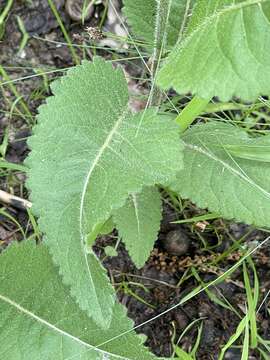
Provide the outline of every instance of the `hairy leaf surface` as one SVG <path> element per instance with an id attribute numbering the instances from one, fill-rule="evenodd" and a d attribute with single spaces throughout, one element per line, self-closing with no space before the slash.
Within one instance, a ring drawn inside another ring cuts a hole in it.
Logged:
<path id="1" fill-rule="evenodd" d="M 215 212 L 228 219 L 232 218 L 250 224 L 269 227 L 270 211 L 270 165 L 268 159 L 264 162 L 260 159 L 249 159 L 241 158 L 230 153 L 226 148 L 230 146 L 261 147 L 270 149 L 270 136 L 265 136 L 257 138 L 252 138 L 248 137 L 245 131 L 228 124 L 215 122 L 204 125 L 195 125 L 182 136 L 185 143 L 184 160 L 185 168 L 179 173 L 177 182 L 172 185 L 172 189 L 181 194 L 182 197 L 189 198 L 194 201 L 197 205 L 204 208 L 206 207 Z"/>
<path id="2" fill-rule="evenodd" d="M 238 144 L 234 145 L 229 145 L 225 146 L 225 149 L 231 154 L 237 157 L 239 157 L 245 159 L 260 161 L 266 162 L 270 162 L 270 154 L 269 143 L 265 143 L 267 144 L 241 145 Z"/>
<path id="3" fill-rule="evenodd" d="M 86 309 L 99 325 L 109 326 L 114 302 L 114 292 L 104 271 L 95 256 L 86 245 L 87 238 L 98 225 L 103 223 L 110 217 L 112 210 L 121 207 L 131 192 L 138 192 L 143 185 L 149 186 L 159 183 L 167 183 L 172 180 L 182 163 L 182 146 L 177 135 L 176 124 L 166 117 L 158 117 L 154 109 L 133 115 L 128 111 L 128 93 L 125 78 L 121 70 L 113 70 L 112 65 L 96 57 L 93 63 L 85 62 L 81 65 L 68 71 L 67 75 L 54 83 L 52 89 L 55 96 L 49 98 L 46 105 L 41 106 L 37 125 L 29 142 L 32 151 L 27 163 L 30 168 L 28 181 L 35 212 L 39 217 L 40 230 L 46 234 L 45 240 L 49 247 L 55 261 L 60 267 L 65 283 L 71 286 L 72 293 L 77 299 L 82 309 Z"/>
<path id="4" fill-rule="evenodd" d="M 112 319 L 109 329 L 103 330 L 96 325 L 89 317 L 86 312 L 79 308 L 67 287 L 63 285 L 57 268 L 53 263 L 46 246 L 42 244 L 37 246 L 29 241 L 25 241 L 21 244 L 14 244 L 0 256 L 0 334 L 1 338 L 0 359 L 25 360 L 77 360 L 110 360 L 119 359 L 135 360 L 139 359 L 146 360 L 152 360 L 156 358 L 151 355 L 143 345 L 143 337 L 136 335 L 134 331 L 129 332 L 124 335 L 113 340 L 117 336 L 132 329 L 133 325 L 132 321 L 127 318 L 125 309 L 118 303 L 114 305 Z"/>
<path id="5" fill-rule="evenodd" d="M 210 98 L 214 96 L 219 96 L 221 100 L 229 100 L 234 95 L 246 100 L 253 100 L 260 94 L 268 94 L 270 90 L 270 44 L 270 0 L 242 0 L 237 1 L 227 0 L 199 0 L 194 8 L 193 14 L 183 41 L 179 43 L 169 56 L 168 60 L 161 70 L 158 76 L 158 84 L 164 88 L 173 87 L 178 93 L 186 93 L 191 92 L 203 98 Z"/>
<path id="6" fill-rule="evenodd" d="M 114 220 L 117 228 L 135 265 L 140 268 L 144 265 L 149 256 L 150 252 L 153 248 L 154 242 L 156 241 L 158 232 L 160 227 L 160 223 L 162 216 L 161 206 L 162 206 L 159 190 L 154 187 L 146 187 L 139 193 L 135 193 L 131 194 L 123 207 L 117 210 L 114 214 Z"/>
<path id="7" fill-rule="evenodd" d="M 135 35 L 137 36 L 151 46 L 154 47 L 156 36 L 158 17 L 163 15 L 158 13 L 158 0 L 124 0 L 124 6 L 123 11 Z M 167 28 L 166 39 L 166 45 L 169 49 L 174 46 L 178 40 L 185 28 L 185 24 L 188 18 L 188 15 L 195 0 L 167 0 L 171 3 Z"/>

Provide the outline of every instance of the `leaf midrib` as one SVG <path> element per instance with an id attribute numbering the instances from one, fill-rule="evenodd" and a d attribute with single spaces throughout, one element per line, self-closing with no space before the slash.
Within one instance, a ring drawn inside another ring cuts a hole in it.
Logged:
<path id="1" fill-rule="evenodd" d="M 141 241 L 141 229 L 140 225 L 139 210 L 137 198 L 137 194 L 133 193 L 132 196 L 132 200 L 134 207 L 135 216 L 137 220 L 137 226 L 138 236 Z"/>
<path id="2" fill-rule="evenodd" d="M 72 340 L 77 342 L 81 345 L 86 347 L 90 350 L 93 350 L 119 359 L 126 360 L 134 360 L 134 359 L 123 357 L 100 349 L 94 346 L 89 344 L 82 340 L 63 330 L 50 323 L 44 319 L 30 311 L 26 309 L 16 302 L 5 296 L 0 294 L 0 300 L 1 300 L 6 303 L 13 307 L 14 307 L 20 312 L 33 319 L 37 321 L 51 330 L 56 332 Z"/>
<path id="3" fill-rule="evenodd" d="M 202 148 L 197 145 L 190 144 L 185 142 L 185 147 L 193 151 L 195 151 L 211 159 L 211 160 L 215 161 L 219 163 L 225 168 L 229 171 L 235 176 L 242 179 L 250 185 L 258 190 L 270 200 L 270 193 L 259 185 L 257 184 L 244 173 L 241 172 L 236 169 L 229 164 L 224 161 L 213 154 Z"/>
<path id="4" fill-rule="evenodd" d="M 91 176 L 94 170 L 98 164 L 103 154 L 109 146 L 111 142 L 114 135 L 124 120 L 127 114 L 128 110 L 128 108 L 126 108 L 119 117 L 106 138 L 104 142 L 97 153 L 96 157 L 95 157 L 94 161 L 91 161 L 91 165 L 86 177 L 83 187 L 80 203 L 80 218 L 79 216 L 81 240 L 85 241 L 82 227 L 83 226 L 82 221 L 83 223 L 83 210 L 85 197 L 90 179 Z"/>
<path id="5" fill-rule="evenodd" d="M 103 154 L 109 146 L 111 142 L 114 135 L 124 120 L 126 116 L 128 111 L 128 106 L 122 112 L 122 113 L 117 120 L 97 153 L 94 161 L 91 161 L 91 165 L 84 182 L 80 203 L 79 226 L 80 237 L 81 243 L 81 247 L 85 262 L 89 279 L 91 283 L 94 290 L 94 295 L 96 299 L 96 304 L 99 304 L 100 309 L 99 311 L 102 315 L 102 308 L 100 305 L 99 299 L 96 292 L 88 261 L 88 254 L 85 247 L 85 236 L 88 235 L 83 233 L 83 210 L 85 198 L 89 182 L 92 174 L 94 170 L 98 164 Z M 94 251 L 92 254 L 95 256 Z"/>

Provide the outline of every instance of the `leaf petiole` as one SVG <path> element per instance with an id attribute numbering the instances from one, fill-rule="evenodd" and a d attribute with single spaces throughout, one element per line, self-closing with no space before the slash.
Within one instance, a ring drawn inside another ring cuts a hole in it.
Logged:
<path id="1" fill-rule="evenodd" d="M 192 123 L 204 110 L 209 103 L 211 99 L 210 98 L 204 99 L 197 96 L 195 96 L 181 112 L 176 118 L 175 120 L 178 125 L 179 125 L 181 133 L 185 131 Z"/>

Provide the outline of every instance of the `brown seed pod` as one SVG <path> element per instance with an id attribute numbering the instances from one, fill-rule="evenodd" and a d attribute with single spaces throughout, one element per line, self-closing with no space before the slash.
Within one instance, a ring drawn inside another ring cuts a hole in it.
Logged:
<path id="1" fill-rule="evenodd" d="M 104 37 L 104 35 L 100 29 L 96 27 L 86 27 L 85 30 L 89 36 L 91 40 L 102 40 Z"/>

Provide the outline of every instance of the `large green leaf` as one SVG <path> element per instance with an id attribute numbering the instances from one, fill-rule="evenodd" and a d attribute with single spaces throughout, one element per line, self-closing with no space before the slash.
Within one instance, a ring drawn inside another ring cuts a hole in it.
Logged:
<path id="1" fill-rule="evenodd" d="M 173 190 L 181 194 L 182 197 L 191 199 L 199 206 L 204 208 L 206 207 L 226 218 L 232 218 L 249 224 L 270 227 L 270 166 L 268 158 L 263 162 L 262 157 L 250 159 L 236 156 L 228 150 L 237 146 L 248 148 L 261 148 L 270 150 L 270 136 L 265 136 L 257 138 L 252 138 L 248 137 L 245 131 L 231 125 L 223 123 L 213 122 L 208 124 L 194 126 L 183 135 L 183 139 L 185 143 L 184 160 L 185 168 L 178 174 L 178 180 L 171 186 Z"/>
<path id="2" fill-rule="evenodd" d="M 162 217 L 161 210 L 162 205 L 160 195 L 158 189 L 154 187 L 148 187 L 143 189 L 140 193 L 134 193 L 130 195 L 123 207 L 117 210 L 114 215 L 114 221 L 119 232 L 133 261 L 138 268 L 143 266 L 149 256 L 157 237 L 160 226 L 160 222 Z"/>
<path id="3" fill-rule="evenodd" d="M 180 42 L 172 52 L 158 75 L 158 84 L 164 88 L 172 87 L 181 94 L 191 92 L 203 98 L 209 98 L 216 96 L 225 101 L 236 95 L 245 100 L 253 100 L 260 94 L 270 94 L 270 0 L 246 0 L 242 1 L 222 0 L 200 0 L 195 7 L 188 29 L 182 42 Z"/>
<path id="4" fill-rule="evenodd" d="M 163 16 L 162 11 L 162 5 L 159 14 L 158 10 L 159 8 L 158 3 L 165 0 L 124 0 L 124 6 L 123 11 L 135 35 L 139 38 L 143 40 L 151 46 L 154 47 L 155 42 L 157 41 L 156 36 L 157 24 L 160 20 L 159 18 Z M 185 27 L 185 24 L 188 18 L 188 15 L 195 0 L 167 0 L 167 3 L 170 3 L 169 17 L 166 28 L 167 28 L 166 45 L 169 48 L 173 47 L 178 40 Z"/>
<path id="5" fill-rule="evenodd" d="M 128 111 L 128 89 L 122 70 L 113 70 L 112 65 L 96 57 L 93 63 L 85 62 L 81 66 L 71 69 L 61 80 L 54 83 L 52 89 L 55 96 L 49 98 L 46 105 L 41 106 L 37 125 L 29 142 L 32 151 L 26 165 L 30 166 L 28 184 L 31 191 L 31 198 L 34 204 L 33 210 L 39 217 L 40 230 L 46 234 L 45 241 L 49 246 L 55 262 L 60 266 L 60 270 L 66 284 L 71 285 L 72 294 L 76 297 L 82 309 L 86 309 L 99 325 L 109 326 L 114 302 L 114 291 L 108 284 L 109 280 L 95 256 L 86 245 L 87 238 L 98 225 L 109 218 L 113 209 L 121 207 L 131 192 L 139 192 L 143 185 L 149 186 L 159 183 L 167 183 L 172 180 L 182 163 L 182 146 L 177 135 L 176 124 L 166 117 L 157 116 L 154 109 L 133 115 Z"/>
<path id="6" fill-rule="evenodd" d="M 63 285 L 58 270 L 52 261 L 46 246 L 42 244 L 37 246 L 28 240 L 20 244 L 14 244 L 0 256 L 0 335 L 1 339 L 0 358 L 4 360 L 74 360 L 78 359 L 85 360 L 111 360 L 115 359 L 144 360 L 153 360 L 155 356 L 150 354 L 142 344 L 144 338 L 137 335 L 132 331 L 133 323 L 126 316 L 126 310 L 118 303 L 114 305 L 111 324 L 109 329 L 103 330 L 96 325 L 88 316 L 86 312 L 80 309 L 72 297 L 68 288 Z M 126 334 L 113 340 L 116 336 L 126 332 Z"/>

